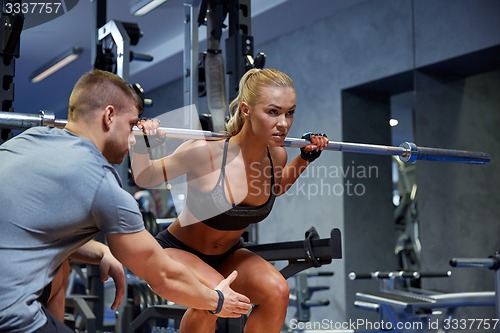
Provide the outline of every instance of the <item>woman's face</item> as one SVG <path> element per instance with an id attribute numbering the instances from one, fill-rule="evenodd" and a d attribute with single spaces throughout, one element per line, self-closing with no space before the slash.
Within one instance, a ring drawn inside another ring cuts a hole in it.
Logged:
<path id="1" fill-rule="evenodd" d="M 268 87 L 263 87 L 260 92 L 260 96 L 254 107 L 248 107 L 248 116 L 247 120 L 257 138 L 261 139 L 270 145 L 282 146 L 285 138 L 291 127 L 293 122 L 296 105 L 296 94 L 294 88 Z"/>

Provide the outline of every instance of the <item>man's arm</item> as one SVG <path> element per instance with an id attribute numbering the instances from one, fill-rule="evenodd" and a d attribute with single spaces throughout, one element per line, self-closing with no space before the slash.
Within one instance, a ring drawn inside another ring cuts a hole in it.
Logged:
<path id="1" fill-rule="evenodd" d="M 125 278 L 122 264 L 112 255 L 109 249 L 105 244 L 92 240 L 83 245 L 68 258 L 85 263 L 99 265 L 101 281 L 106 281 L 110 276 L 114 281 L 116 290 L 114 302 L 111 307 L 114 311 L 119 306 L 123 298 L 124 294 Z M 69 260 L 65 260 L 59 269 L 51 283 L 52 284 L 51 291 L 47 304 L 47 309 L 58 319 L 62 322 L 64 321 L 66 290 L 68 282 L 68 278 L 71 270 Z"/>
<path id="2" fill-rule="evenodd" d="M 161 297 L 181 305 L 204 310 L 215 310 L 218 306 L 219 296 L 216 291 L 201 283 L 187 267 L 169 257 L 148 231 L 144 231 L 127 234 L 108 234 L 107 238 L 109 246 L 114 256 L 135 274 L 147 282 L 153 291 Z M 233 291 L 228 285 L 236 278 L 237 273 L 233 272 L 230 276 L 215 287 L 224 293 L 224 305 L 218 316 L 223 317 L 240 317 L 251 309 L 250 300 L 245 296 Z"/>
<path id="3" fill-rule="evenodd" d="M 100 273 L 100 279 L 102 282 L 107 281 L 110 276 L 113 280 L 115 285 L 115 298 L 111 307 L 114 311 L 119 306 L 123 298 L 125 289 L 125 278 L 122 264 L 113 256 L 108 246 L 100 242 L 92 240 L 83 245 L 69 257 L 74 260 L 89 264 L 99 265 Z"/>
<path id="4" fill-rule="evenodd" d="M 109 248 L 104 244 L 95 240 L 90 240 L 90 241 L 81 246 L 80 248 L 70 255 L 70 258 L 77 261 L 89 264 L 95 264 L 95 265 L 99 264 L 101 260 L 105 255 L 106 253 L 110 253 Z"/>

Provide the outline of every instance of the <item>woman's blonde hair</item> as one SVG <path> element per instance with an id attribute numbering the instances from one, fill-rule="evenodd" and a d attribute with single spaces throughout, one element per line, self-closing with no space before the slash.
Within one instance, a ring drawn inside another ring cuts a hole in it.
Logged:
<path id="1" fill-rule="evenodd" d="M 294 88 L 293 80 L 287 74 L 275 69 L 251 69 L 242 76 L 239 85 L 239 91 L 237 97 L 230 103 L 229 108 L 230 118 L 227 124 L 227 132 L 231 137 L 239 133 L 244 123 L 244 118 L 240 108 L 241 103 L 243 102 L 247 103 L 250 107 L 254 107 L 260 96 L 260 89 L 267 87 Z"/>

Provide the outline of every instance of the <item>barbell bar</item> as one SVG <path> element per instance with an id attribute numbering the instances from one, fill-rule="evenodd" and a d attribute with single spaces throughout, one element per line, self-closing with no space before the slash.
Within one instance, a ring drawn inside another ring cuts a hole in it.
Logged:
<path id="1" fill-rule="evenodd" d="M 31 127 L 40 126 L 50 126 L 62 128 L 67 124 L 67 120 L 57 120 L 53 112 L 45 111 L 41 110 L 38 114 L 32 114 L 12 112 L 0 112 L 0 128 L 14 129 L 19 130 L 24 130 Z"/>
<path id="2" fill-rule="evenodd" d="M 491 157 L 488 153 L 482 152 L 438 148 L 420 147 L 413 143 L 409 142 L 404 142 L 398 147 L 381 145 L 343 142 L 330 141 L 324 150 L 352 153 L 398 156 L 400 160 L 406 163 L 413 163 L 417 160 L 421 160 L 485 165 L 491 163 Z M 21 129 L 21 130 L 36 126 L 52 126 L 61 128 L 65 126 L 67 122 L 66 120 L 58 120 L 52 112 L 44 111 L 40 111 L 39 114 L 33 114 L 6 112 L 0 112 L 0 128 Z M 170 128 L 160 127 L 157 129 L 163 131 L 166 137 L 188 140 L 214 140 L 228 138 L 225 133 L 201 130 Z M 299 148 L 306 146 L 310 142 L 305 139 L 291 138 L 287 137 L 284 141 L 284 147 Z"/>

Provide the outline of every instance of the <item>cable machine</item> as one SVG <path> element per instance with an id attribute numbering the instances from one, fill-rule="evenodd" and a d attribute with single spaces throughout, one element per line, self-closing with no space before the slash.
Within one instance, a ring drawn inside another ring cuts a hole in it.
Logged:
<path id="1" fill-rule="evenodd" d="M 24 22 L 24 14 L 12 14 L 7 10 L 6 3 L 16 3 L 20 4 L 22 0 L 1 0 L 2 11 L 1 13 L 0 53 L 1 61 L 0 65 L 1 69 L 1 80 L 2 84 L 0 89 L 1 111 L 13 112 L 14 90 L 15 61 L 20 55 L 20 37 Z M 12 137 L 11 129 L 2 129 L 0 133 L 0 144 Z"/>

